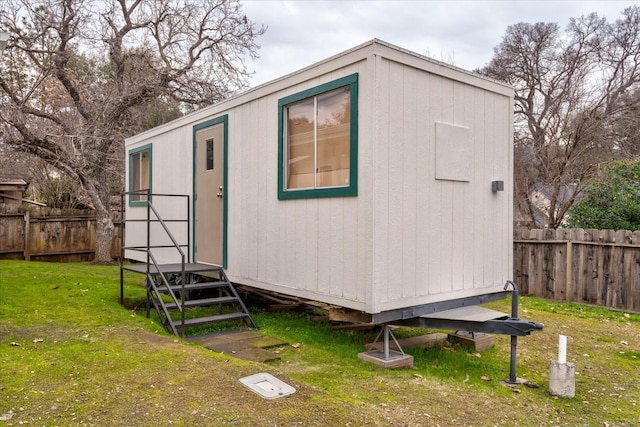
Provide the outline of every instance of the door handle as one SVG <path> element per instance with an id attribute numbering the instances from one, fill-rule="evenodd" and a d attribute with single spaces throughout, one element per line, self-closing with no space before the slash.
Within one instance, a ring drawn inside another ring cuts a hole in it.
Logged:
<path id="1" fill-rule="evenodd" d="M 224 197 L 223 196 L 223 186 L 219 186 L 219 192 L 217 193 L 217 197 L 220 198 Z"/>

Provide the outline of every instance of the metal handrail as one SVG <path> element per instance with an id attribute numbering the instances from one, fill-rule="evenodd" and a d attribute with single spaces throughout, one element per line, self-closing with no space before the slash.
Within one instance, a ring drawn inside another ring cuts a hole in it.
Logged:
<path id="1" fill-rule="evenodd" d="M 178 301 L 175 295 L 169 286 L 165 276 L 161 271 L 154 257 L 154 265 L 156 265 L 156 269 L 160 275 L 181 314 L 181 329 L 182 335 L 184 335 L 185 309 L 185 297 L 186 293 L 185 286 L 186 279 L 185 266 L 185 254 L 180 246 L 154 206 L 151 201 L 151 194 L 149 191 L 146 202 L 147 206 L 147 218 L 150 219 L 150 215 L 149 212 L 152 211 L 160 224 L 171 241 L 180 254 L 181 260 L 181 284 L 180 301 Z M 147 241 L 149 249 L 148 256 L 152 257 L 150 239 L 150 224 L 148 221 L 147 226 Z M 160 297 L 162 308 L 164 309 L 166 314 L 166 308 Z M 172 328 L 177 335 L 175 329 L 172 324 Z M 189 229 L 187 229 L 187 236 L 189 232 Z M 190 220 L 187 217 L 187 222 Z M 149 265 L 147 262 L 147 269 Z"/>
<path id="2" fill-rule="evenodd" d="M 160 216 L 158 212 L 154 206 L 150 201 L 147 201 L 147 205 L 149 209 L 153 212 L 156 217 L 158 222 L 161 224 L 167 235 L 171 240 L 174 246 L 179 252 L 182 258 L 184 267 L 184 262 L 185 254 L 183 250 L 181 249 L 181 245 L 178 244 L 173 235 L 170 231 L 166 225 L 164 220 Z"/>
<path id="3" fill-rule="evenodd" d="M 152 193 L 148 190 L 137 191 L 125 192 L 121 193 L 121 204 L 123 211 L 121 219 L 121 223 L 130 222 L 145 222 L 149 224 L 153 222 L 159 222 L 171 240 L 173 244 L 172 246 L 158 246 L 150 244 L 150 232 L 147 233 L 147 248 L 172 247 L 177 248 L 181 255 L 185 255 L 185 258 L 188 260 L 190 252 L 190 217 L 189 195 Z M 162 219 L 157 210 L 151 201 L 151 197 L 182 197 L 187 199 L 187 219 L 182 220 L 178 219 L 174 220 L 168 220 Z M 142 195 L 146 196 L 147 200 L 138 201 L 145 204 L 149 212 L 152 210 L 157 219 L 152 221 L 148 212 L 146 219 L 124 219 L 125 195 Z M 165 223 L 169 222 L 187 222 L 187 244 L 178 244 Z M 124 250 L 140 250 L 145 247 L 134 246 L 128 247 L 121 243 L 121 260 L 124 259 Z M 121 226 L 121 242 L 124 242 L 124 233 L 125 227 Z M 186 247 L 186 253 L 180 248 Z"/>
<path id="4" fill-rule="evenodd" d="M 156 298 L 160 303 L 162 310 L 169 321 L 174 334 L 178 335 L 172 322 L 165 304 L 151 274 L 150 267 L 152 263 L 167 289 L 169 294 L 175 303 L 181 314 L 181 331 L 184 335 L 186 291 L 185 287 L 186 281 L 185 260 L 190 252 L 190 217 L 189 195 L 162 194 L 154 194 L 147 190 L 142 191 L 124 192 L 121 196 L 121 206 L 124 207 L 124 201 L 125 195 L 145 195 L 147 199 L 143 201 L 147 208 L 147 215 L 146 219 L 147 227 L 147 243 L 146 248 L 137 246 L 131 247 L 126 247 L 121 243 L 121 302 L 124 303 L 123 289 L 122 266 L 125 249 L 142 251 L 147 253 L 146 275 L 148 283 L 150 283 Z M 167 226 L 165 222 L 151 201 L 151 196 L 162 197 L 185 197 L 187 201 L 187 220 L 173 220 L 169 222 L 187 222 L 187 244 L 183 245 L 179 244 Z M 169 285 L 165 275 L 161 270 L 157 261 L 152 252 L 152 248 L 159 248 L 157 247 L 168 248 L 174 247 L 180 255 L 181 261 L 181 280 L 180 301 L 177 297 Z M 169 245 L 155 246 L 151 245 L 151 222 L 159 222 L 174 246 Z M 124 224 L 126 221 L 123 214 L 121 220 L 121 242 L 124 243 Z M 147 315 L 148 315 L 150 307 L 148 298 L 147 303 Z M 157 219 L 151 220 L 151 211 Z M 181 249 L 186 246 L 187 254 Z M 157 311 L 158 309 L 157 304 L 153 301 Z"/>
<path id="5" fill-rule="evenodd" d="M 155 258 L 152 253 L 148 253 L 149 256 L 153 262 L 153 264 L 162 279 L 163 285 L 166 286 L 169 294 L 180 310 L 181 312 L 183 309 L 182 305 L 171 288 L 165 275 L 160 271 L 159 266 Z M 163 308 L 164 306 L 164 300 L 163 302 L 160 296 L 160 293 L 153 279 L 151 282 L 153 290 L 157 293 L 156 294 L 162 303 Z M 152 277 L 148 273 L 147 278 Z"/>

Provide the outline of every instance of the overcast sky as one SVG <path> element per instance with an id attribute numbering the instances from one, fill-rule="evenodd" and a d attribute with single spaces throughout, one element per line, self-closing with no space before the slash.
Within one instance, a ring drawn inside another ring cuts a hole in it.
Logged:
<path id="1" fill-rule="evenodd" d="M 256 61 L 247 61 L 248 68 L 256 72 L 250 83 L 252 87 L 285 75 L 375 38 L 380 39 L 403 48 L 470 70 L 487 65 L 493 54 L 493 48 L 500 43 L 507 26 L 520 22 L 556 22 L 564 29 L 571 18 L 595 12 L 611 21 L 618 19 L 622 10 L 636 3 L 632 1 L 542 1 L 418 1 L 365 0 L 361 1 L 310 1 L 243 0 L 243 9 L 248 18 L 258 25 L 263 24 L 268 27 L 267 32 L 258 39 L 260 58 Z"/>

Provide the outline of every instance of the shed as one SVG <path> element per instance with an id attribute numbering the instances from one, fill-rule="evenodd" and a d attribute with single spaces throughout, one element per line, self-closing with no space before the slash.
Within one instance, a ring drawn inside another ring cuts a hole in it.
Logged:
<path id="1" fill-rule="evenodd" d="M 23 179 L 11 177 L 4 177 L 0 176 L 0 205 L 15 205 L 20 206 L 24 200 L 23 199 L 24 194 L 30 184 Z"/>
<path id="2" fill-rule="evenodd" d="M 144 245 L 145 226 L 134 221 L 147 216 L 144 191 L 149 190 L 154 204 L 166 219 L 189 218 L 188 224 L 169 225 L 174 235 L 188 239 L 192 262 L 222 266 L 231 282 L 362 311 L 382 321 L 413 316 L 415 307 L 453 308 L 502 291 L 512 275 L 512 118 L 513 90 L 509 86 L 375 39 L 347 51 L 126 140 L 128 196 L 126 238 L 127 246 Z M 162 262 L 178 262 L 175 251 L 161 248 L 155 256 Z M 176 194 L 189 196 L 182 204 L 155 194 Z M 124 257 L 144 261 L 143 254 L 128 249 Z"/>

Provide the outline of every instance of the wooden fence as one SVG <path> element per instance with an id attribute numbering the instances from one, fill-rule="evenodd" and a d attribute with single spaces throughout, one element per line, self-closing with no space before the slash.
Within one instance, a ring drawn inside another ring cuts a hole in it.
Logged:
<path id="1" fill-rule="evenodd" d="M 514 281 L 518 284 L 521 294 L 557 300 L 591 304 L 617 309 L 640 312 L 640 231 L 633 232 L 627 231 L 571 229 L 545 230 L 516 230 L 514 234 Z"/>
<path id="2" fill-rule="evenodd" d="M 87 261 L 94 259 L 96 239 L 95 215 L 89 211 L 65 211 L 37 208 L 12 212 L 0 212 L 0 259 L 14 259 L 56 261 Z M 116 229 L 111 252 L 114 259 L 118 257 L 120 248 L 119 229 L 119 223 L 115 223 Z"/>
<path id="3" fill-rule="evenodd" d="M 636 312 L 640 312 L 640 232 L 601 230 L 563 229 L 554 230 L 522 229 L 514 232 L 514 281 L 518 284 L 521 294 L 557 300 L 591 304 Z M 95 215 L 88 212 L 60 212 L 42 209 L 31 209 L 25 212 L 0 212 L 0 259 L 14 259 L 60 261 L 84 261 L 93 259 L 96 239 L 95 224 Z M 116 221 L 116 230 L 112 248 L 112 257 L 117 258 L 120 250 L 119 225 Z"/>

